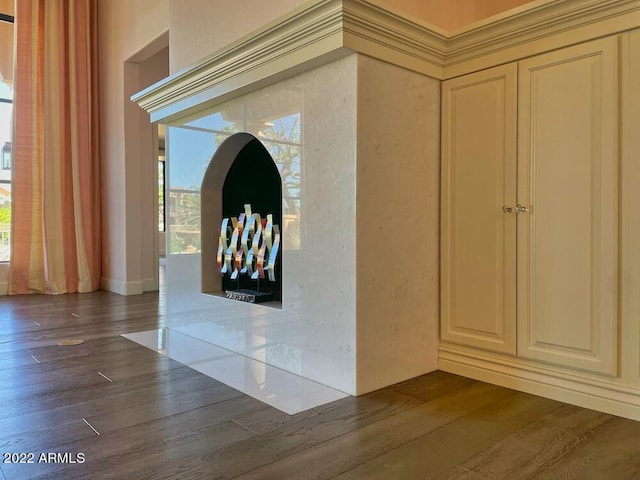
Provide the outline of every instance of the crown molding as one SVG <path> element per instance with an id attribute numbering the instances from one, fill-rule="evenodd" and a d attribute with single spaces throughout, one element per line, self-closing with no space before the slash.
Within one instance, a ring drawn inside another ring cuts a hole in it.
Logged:
<path id="1" fill-rule="evenodd" d="M 343 0 L 343 20 L 344 46 L 355 52 L 368 55 L 420 73 L 438 78 L 442 76 L 445 57 L 447 50 L 448 38 L 446 32 L 415 19 L 411 19 L 363 0 Z"/>
<path id="2" fill-rule="evenodd" d="M 314 0 L 193 65 L 174 74 L 130 98 L 151 114 L 151 121 L 171 122 L 241 95 L 354 53 L 364 54 L 441 80 L 516 60 L 571 44 L 640 27 L 640 0 L 539 0 L 458 31 L 448 33 L 428 24 L 374 4 L 371 0 Z"/>
<path id="3" fill-rule="evenodd" d="M 640 0 L 547 0 L 532 3 L 529 8 L 520 8 L 497 20 L 482 22 L 460 32 L 453 32 L 449 39 L 445 58 L 444 79 L 507 62 L 516 60 L 562 47 L 635 28 L 640 27 Z"/>

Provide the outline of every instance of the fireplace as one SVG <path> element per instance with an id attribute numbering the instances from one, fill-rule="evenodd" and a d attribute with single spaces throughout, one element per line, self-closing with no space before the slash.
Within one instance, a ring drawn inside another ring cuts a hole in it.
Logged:
<path id="1" fill-rule="evenodd" d="M 227 269 L 217 256 L 224 256 L 231 239 L 232 221 L 242 217 L 248 207 L 251 213 L 247 212 L 247 216 L 253 215 L 260 220 L 265 220 L 261 226 L 254 226 L 250 236 L 244 239 L 250 246 L 257 232 L 265 231 L 267 216 L 278 231 L 282 223 L 282 185 L 280 173 L 265 145 L 256 137 L 248 133 L 235 133 L 224 140 L 214 154 L 204 175 L 201 188 L 202 243 L 202 292 L 217 295 L 223 292 L 250 291 L 270 294 L 270 306 L 281 307 L 282 269 L 281 255 L 274 251 L 275 262 L 272 271 L 267 275 L 262 274 L 253 279 L 252 274 L 258 259 L 257 252 L 249 266 L 243 273 L 233 272 L 233 268 Z M 229 232 L 222 255 L 218 252 L 222 220 Z M 247 255 L 242 257 L 241 238 L 236 238 L 234 251 L 239 251 L 243 265 L 247 263 Z M 248 228 L 249 217 L 243 220 Z M 225 272 L 220 272 L 221 267 L 225 268 Z"/>
<path id="2" fill-rule="evenodd" d="M 406 68 L 369 54 L 373 52 L 398 52 L 399 43 L 387 50 L 378 47 L 389 39 L 386 27 L 367 40 L 359 40 L 358 47 L 376 46 L 362 54 L 344 45 L 348 21 L 360 16 L 369 20 L 357 23 L 358 28 L 374 28 L 385 23 L 371 20 L 380 17 L 394 25 L 398 18 L 366 3 L 357 3 L 359 10 L 347 12 L 341 1 L 333 0 L 307 6 L 255 35 L 144 91 L 136 99 L 151 112 L 152 120 L 168 123 L 167 144 L 169 210 L 166 279 L 168 329 L 218 346 L 350 394 L 360 394 L 437 369 L 439 294 L 439 144 L 440 82 L 409 67 L 417 64 L 415 55 L 406 55 Z M 243 183 L 253 166 L 254 154 L 267 152 L 276 168 L 265 162 L 264 170 L 280 174 L 281 285 L 277 308 L 225 299 L 223 280 L 217 269 L 216 252 L 222 219 L 242 213 L 245 202 L 262 215 L 278 212 L 277 205 L 257 203 L 249 186 L 264 181 L 263 173 Z M 228 182 L 239 187 L 231 200 L 225 196 L 225 180 L 237 167 L 239 175 Z M 404 21 L 399 28 L 415 28 Z"/>

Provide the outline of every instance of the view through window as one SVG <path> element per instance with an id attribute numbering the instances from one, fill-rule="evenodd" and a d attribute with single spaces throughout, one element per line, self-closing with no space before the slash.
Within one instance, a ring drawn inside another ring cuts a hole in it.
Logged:
<path id="1" fill-rule="evenodd" d="M 13 1 L 0 1 L 0 149 L 0 262 L 9 261 L 10 255 L 11 233 L 11 181 L 12 147 L 13 87 L 14 28 L 14 22 Z"/>
<path id="2" fill-rule="evenodd" d="M 158 224 L 158 229 L 160 233 L 165 231 L 165 165 L 164 157 L 158 160 L 158 211 L 159 215 Z"/>
<path id="3" fill-rule="evenodd" d="M 166 188 L 165 173 L 165 149 L 166 129 L 165 125 L 157 124 L 158 144 L 158 212 L 158 232 L 165 232 L 165 192 Z"/>

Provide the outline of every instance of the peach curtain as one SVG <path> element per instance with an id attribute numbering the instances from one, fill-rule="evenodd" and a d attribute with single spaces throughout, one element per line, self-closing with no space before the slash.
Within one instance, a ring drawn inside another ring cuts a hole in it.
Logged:
<path id="1" fill-rule="evenodd" d="M 12 244 L 9 286 L 11 294 L 88 292 L 100 288 L 101 260 L 100 172 L 98 136 L 97 33 L 97 0 L 19 0 L 16 4 L 16 61 L 14 99 L 14 122 L 12 204 Z"/>

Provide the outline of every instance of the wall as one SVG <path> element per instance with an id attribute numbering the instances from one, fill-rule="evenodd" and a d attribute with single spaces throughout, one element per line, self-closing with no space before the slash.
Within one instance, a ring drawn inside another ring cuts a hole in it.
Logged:
<path id="1" fill-rule="evenodd" d="M 132 102 L 126 100 L 133 94 L 167 76 L 169 67 L 169 48 L 165 48 L 139 63 L 129 61 L 125 63 L 125 155 L 128 160 L 126 180 L 127 210 L 126 228 L 127 240 L 127 275 L 129 287 L 135 285 L 136 290 L 139 282 L 141 291 L 158 290 L 158 260 L 157 255 L 159 251 L 157 229 L 157 181 L 157 150 L 158 140 L 156 127 L 150 123 L 149 115 Z"/>
<path id="2" fill-rule="evenodd" d="M 357 357 L 358 393 L 363 393 L 437 369 L 439 336 L 439 231 L 440 81 L 364 56 L 359 56 L 358 66 L 357 213 Z"/>
<path id="3" fill-rule="evenodd" d="M 412 0 L 372 0 L 372 2 L 390 10 L 409 15 L 447 31 L 457 30 L 510 9 L 516 8 L 534 2 L 532 0 Z"/>
<path id="4" fill-rule="evenodd" d="M 126 68 L 126 62 L 141 63 L 168 45 L 169 9 L 169 0 L 99 0 L 100 99 L 101 109 L 101 142 L 103 209 L 103 288 L 121 293 L 140 293 L 143 289 L 143 275 L 148 275 L 145 259 L 139 258 L 140 253 L 151 247 L 146 242 L 154 242 L 137 232 L 143 212 L 135 207 L 140 200 L 141 192 L 135 188 L 142 183 L 139 154 L 125 148 L 126 126 L 139 125 L 141 110 L 128 100 L 128 95 L 140 89 L 142 79 L 131 64 Z M 127 88 L 132 91 L 125 91 L 125 78 L 128 83 Z"/>
<path id="5" fill-rule="evenodd" d="M 174 73 L 198 61 L 244 36 L 249 34 L 308 1 L 306 0 L 273 0 L 267 1 L 245 0 L 191 0 L 187 3 L 183 0 L 170 0 L 170 29 L 171 33 L 170 72 Z"/>

